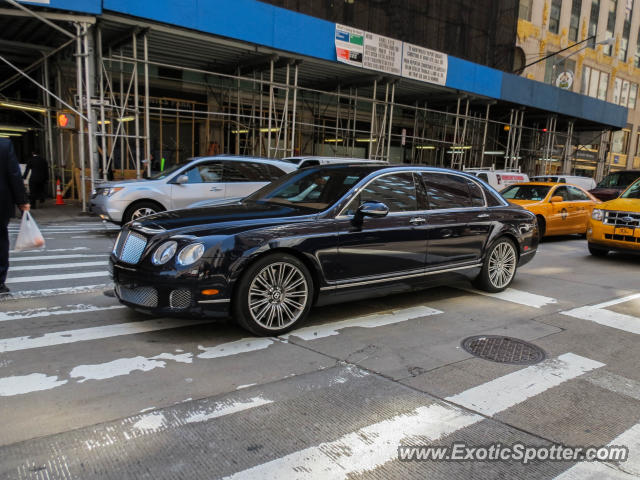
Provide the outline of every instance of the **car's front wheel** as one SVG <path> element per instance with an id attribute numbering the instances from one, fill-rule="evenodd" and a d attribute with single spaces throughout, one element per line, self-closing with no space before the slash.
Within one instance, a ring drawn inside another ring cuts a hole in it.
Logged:
<path id="1" fill-rule="evenodd" d="M 254 334 L 264 336 L 273 336 L 282 334 L 290 330 L 303 321 L 308 314 L 312 304 L 314 292 L 312 279 L 308 269 L 298 258 L 288 254 L 272 254 L 260 259 L 251 265 L 243 274 L 236 289 L 233 305 L 234 318 L 240 326 Z"/>
<path id="2" fill-rule="evenodd" d="M 590 243 L 588 245 L 588 249 L 591 255 L 593 256 L 600 257 L 604 257 L 608 255 L 609 251 L 608 249 L 596 246 Z"/>
<path id="3" fill-rule="evenodd" d="M 122 223 L 124 224 L 130 221 L 139 219 L 146 216 L 154 214 L 165 210 L 160 204 L 153 201 L 143 200 L 134 203 L 127 208 L 123 216 Z"/>
<path id="4" fill-rule="evenodd" d="M 513 241 L 506 237 L 502 237 L 495 241 L 490 247 L 487 253 L 485 261 L 481 271 L 474 283 L 477 288 L 493 293 L 503 291 L 510 285 L 514 278 L 516 273 L 518 258 L 516 247 Z"/>

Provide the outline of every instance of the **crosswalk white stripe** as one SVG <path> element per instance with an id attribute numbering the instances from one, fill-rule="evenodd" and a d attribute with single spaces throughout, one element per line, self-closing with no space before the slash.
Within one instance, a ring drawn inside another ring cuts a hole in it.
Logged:
<path id="1" fill-rule="evenodd" d="M 45 307 L 16 311 L 4 312 L 0 312 L 0 322 L 43 317 L 65 315 L 77 313 L 83 313 L 126 308 L 124 305 L 99 306 L 84 304 L 75 304 L 73 305 L 69 305 L 50 307 Z"/>
<path id="2" fill-rule="evenodd" d="M 0 339 L 0 353 L 26 350 L 85 341 L 108 338 L 118 336 L 135 334 L 197 325 L 208 322 L 208 320 L 156 319 L 152 320 L 116 324 L 72 330 L 53 332 L 34 338 L 27 336 Z"/>
<path id="3" fill-rule="evenodd" d="M 554 480 L 574 480 L 595 479 L 622 480 L 637 480 L 640 476 L 640 423 L 635 425 L 611 441 L 608 446 L 628 447 L 628 456 L 627 460 L 616 465 L 614 465 L 604 462 L 580 462 L 556 477 Z"/>
<path id="4" fill-rule="evenodd" d="M 383 314 L 373 314 L 330 323 L 300 328 L 282 336 L 279 338 L 287 339 L 293 336 L 306 340 L 313 340 L 330 336 L 337 335 L 341 329 L 354 327 L 369 328 L 373 328 L 397 323 L 419 318 L 444 313 L 438 310 L 423 306 L 419 306 L 398 310 Z"/>
<path id="5" fill-rule="evenodd" d="M 368 472 L 397 458 L 398 446 L 407 439 L 418 436 L 425 437 L 430 441 L 435 441 L 460 429 L 482 421 L 485 417 L 446 403 L 434 403 L 363 428 L 345 435 L 334 441 L 322 443 L 231 475 L 225 479 L 248 479 L 277 480 L 285 478 L 329 480 L 345 478 Z M 529 367 L 496 379 L 499 384 L 511 385 L 514 389 L 512 393 L 503 398 L 498 409 L 493 409 L 494 413 L 516 405 L 552 387 L 579 376 L 590 370 L 604 365 L 598 362 L 569 353 L 555 359 L 550 359 L 536 366 L 534 370 Z M 445 400 L 477 399 L 477 388 L 481 388 L 490 401 L 497 392 L 484 384 L 449 398 Z M 523 377 L 519 372 L 526 372 L 527 376 Z"/>
<path id="6" fill-rule="evenodd" d="M 4 297 L 0 297 L 0 301 L 7 302 L 13 300 L 18 300 L 34 298 L 76 294 L 87 293 L 106 290 L 106 289 L 113 288 L 113 284 L 98 284 L 94 285 L 88 285 L 50 289 L 30 290 L 19 291 Z"/>
<path id="7" fill-rule="evenodd" d="M 41 249 L 22 251 L 10 250 L 10 253 L 28 254 L 39 253 L 59 252 L 76 251 L 85 251 L 91 249 L 88 247 L 74 247 L 72 248 L 46 249 Z"/>
<path id="8" fill-rule="evenodd" d="M 557 299 L 510 288 L 508 288 L 501 292 L 495 293 L 491 293 L 479 290 L 463 288 L 462 290 L 472 293 L 494 298 L 501 300 L 519 304 L 522 305 L 536 308 L 540 308 L 547 305 L 557 303 Z"/>
<path id="9" fill-rule="evenodd" d="M 23 271 L 48 270 L 76 268 L 86 267 L 107 266 L 109 262 L 101 261 L 97 261 L 93 262 L 84 262 L 57 264 L 28 265 L 22 265 L 11 267 L 12 272 Z"/>
<path id="10" fill-rule="evenodd" d="M 640 317 L 633 316 L 609 310 L 605 307 L 613 306 L 640 298 L 640 294 L 635 294 L 624 297 L 601 303 L 596 305 L 579 307 L 571 310 L 561 312 L 562 314 L 576 318 L 589 321 L 620 330 L 636 334 L 640 334 Z"/>
<path id="11" fill-rule="evenodd" d="M 106 271 L 96 271 L 94 272 L 83 272 L 68 274 L 34 276 L 22 277 L 9 277 L 6 282 L 10 285 L 17 283 L 26 283 L 46 281 L 54 281 L 74 279 L 101 277 L 108 277 L 109 273 Z"/>
<path id="12" fill-rule="evenodd" d="M 38 261 L 47 260 L 76 259 L 81 258 L 106 257 L 110 255 L 106 253 L 98 253 L 94 254 L 73 254 L 51 255 L 36 256 L 24 257 L 10 257 L 11 262 L 31 261 L 40 260 Z"/>

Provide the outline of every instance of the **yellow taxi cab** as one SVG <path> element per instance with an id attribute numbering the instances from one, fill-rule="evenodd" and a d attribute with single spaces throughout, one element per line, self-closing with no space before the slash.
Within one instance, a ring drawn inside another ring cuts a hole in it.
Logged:
<path id="1" fill-rule="evenodd" d="M 590 218 L 595 206 L 602 203 L 596 198 L 580 187 L 563 183 L 543 182 L 526 182 L 512 185 L 500 192 L 503 197 L 510 202 L 521 206 L 535 214 L 538 220 L 540 236 L 564 235 L 573 234 L 586 234 Z"/>
<path id="2" fill-rule="evenodd" d="M 619 198 L 603 203 L 593 210 L 587 232 L 588 247 L 591 254 L 595 256 L 605 256 L 611 251 L 621 251 L 640 252 L 640 178 L 621 194 Z"/>

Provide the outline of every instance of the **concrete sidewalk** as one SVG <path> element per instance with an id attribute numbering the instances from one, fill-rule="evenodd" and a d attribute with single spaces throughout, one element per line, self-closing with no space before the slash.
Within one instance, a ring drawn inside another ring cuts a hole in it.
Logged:
<path id="1" fill-rule="evenodd" d="M 43 207 L 40 203 L 36 209 L 31 208 L 31 213 L 37 223 L 46 223 L 72 221 L 90 221 L 103 222 L 99 217 L 82 212 L 82 206 L 81 201 L 65 200 L 65 205 L 55 205 L 55 199 L 47 199 Z M 20 220 L 19 217 L 12 220 L 15 222 Z"/>

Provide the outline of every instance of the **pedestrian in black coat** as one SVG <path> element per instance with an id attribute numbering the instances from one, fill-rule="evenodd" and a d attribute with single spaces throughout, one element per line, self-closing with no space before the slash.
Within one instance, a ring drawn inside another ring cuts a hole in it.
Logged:
<path id="1" fill-rule="evenodd" d="M 0 138 L 0 295 L 8 293 L 9 289 L 5 285 L 6 278 L 9 265 L 9 244 L 8 225 L 9 221 L 15 214 L 15 209 L 16 205 L 23 211 L 28 211 L 30 207 L 24 186 L 23 179 L 21 175 L 20 168 L 13 146 L 10 140 Z"/>
<path id="2" fill-rule="evenodd" d="M 36 152 L 33 152 L 31 157 L 27 160 L 26 167 L 23 177 L 26 179 L 30 171 L 31 175 L 29 178 L 29 191 L 32 208 L 37 208 L 37 201 L 39 200 L 44 203 L 46 195 L 46 188 L 49 177 L 49 170 L 47 161 Z"/>

